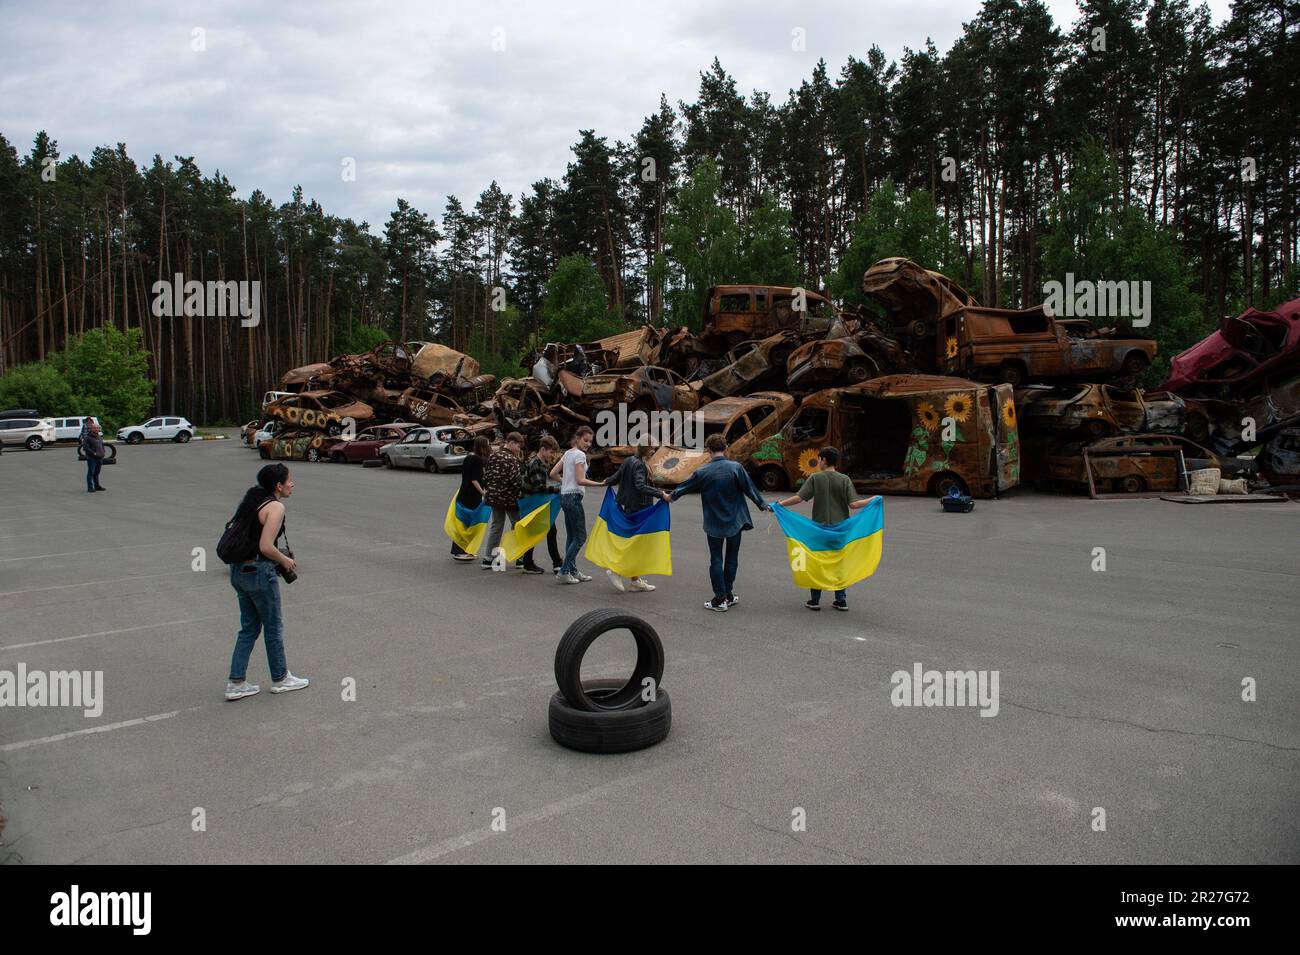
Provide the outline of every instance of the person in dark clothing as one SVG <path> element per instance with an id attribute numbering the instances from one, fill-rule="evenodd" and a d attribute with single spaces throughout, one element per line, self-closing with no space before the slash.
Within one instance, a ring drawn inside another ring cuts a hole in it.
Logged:
<path id="1" fill-rule="evenodd" d="M 481 562 L 482 568 L 491 569 L 504 533 L 507 516 L 512 528 L 520 518 L 518 502 L 523 495 L 523 474 L 521 461 L 524 439 L 518 432 L 511 432 L 506 438 L 503 446 L 490 456 L 485 467 L 485 488 L 484 500 L 492 509 L 492 522 L 488 533 L 487 544 Z M 526 574 L 540 574 L 544 572 L 531 560 L 531 555 L 520 568 Z"/>
<path id="2" fill-rule="evenodd" d="M 524 496 L 544 493 L 559 494 L 559 487 L 549 484 L 549 472 L 559 458 L 560 452 L 558 442 L 550 435 L 544 435 L 540 438 L 538 451 L 529 457 L 524 466 L 523 479 Z M 558 574 L 563 560 L 558 549 L 557 532 L 557 524 L 552 521 L 546 539 L 549 556 L 553 566 L 553 573 Z M 522 569 L 527 565 L 535 563 L 531 549 L 528 554 L 516 561 L 516 566 Z"/>
<path id="3" fill-rule="evenodd" d="M 241 516 L 259 523 L 258 548 L 254 558 L 230 564 L 230 580 L 239 602 L 241 623 L 231 661 L 225 700 L 234 701 L 259 693 L 260 687 L 247 681 L 247 669 L 252 650 L 260 632 L 263 636 L 272 680 L 271 693 L 279 694 L 306 688 L 311 681 L 294 675 L 289 671 L 285 652 L 277 564 L 281 571 L 296 571 L 296 561 L 288 551 L 284 500 L 290 497 L 295 487 L 288 468 L 281 462 L 262 467 L 257 476 L 257 485 L 249 489 L 240 505 Z M 282 537 L 285 541 L 285 551 L 278 547 Z"/>
<path id="4" fill-rule="evenodd" d="M 97 422 L 87 418 L 88 426 L 83 425 L 83 435 L 81 441 L 81 448 L 87 464 L 86 474 L 87 492 L 104 491 L 99 479 L 105 455 L 105 449 L 101 431 Z"/>
<path id="5" fill-rule="evenodd" d="M 668 493 L 654 487 L 650 480 L 646 461 L 654 450 L 649 444 L 643 443 L 637 447 L 635 454 L 626 458 L 615 472 L 603 482 L 607 486 L 616 487 L 616 500 L 621 510 L 626 514 L 634 514 L 662 500 L 666 502 L 670 500 Z M 607 568 L 606 573 L 615 589 L 622 593 L 628 590 L 639 592 L 655 591 L 655 586 L 646 581 L 639 575 L 627 579 Z"/>
<path id="6" fill-rule="evenodd" d="M 461 472 L 461 484 L 458 494 L 458 500 L 465 507 L 471 509 L 477 508 L 482 502 L 484 473 L 484 464 L 491 452 L 490 441 L 481 435 L 474 439 L 473 451 L 465 456 Z M 451 559 L 463 562 L 472 561 L 474 555 L 467 553 L 453 541 L 451 548 Z"/>
<path id="7" fill-rule="evenodd" d="M 701 493 L 704 529 L 710 550 L 710 575 L 714 597 L 704 605 L 709 610 L 722 613 L 739 603 L 734 591 L 734 583 L 738 570 L 738 556 L 742 532 L 753 528 L 745 498 L 750 498 L 763 512 L 769 509 L 747 473 L 740 464 L 725 457 L 726 439 L 720 434 L 713 434 L 706 441 L 705 447 L 712 455 L 712 459 L 696 471 L 688 480 L 673 491 L 670 499 L 674 501 L 686 493 Z"/>

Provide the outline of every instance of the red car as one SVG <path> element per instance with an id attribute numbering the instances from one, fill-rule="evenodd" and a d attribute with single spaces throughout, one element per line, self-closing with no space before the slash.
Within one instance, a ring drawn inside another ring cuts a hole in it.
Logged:
<path id="1" fill-rule="evenodd" d="M 1262 312 L 1252 308 L 1234 318 L 1225 318 L 1220 329 L 1172 359 L 1168 378 L 1158 389 L 1196 397 L 1231 399 L 1239 393 L 1244 385 L 1283 367 L 1300 361 L 1300 297 L 1282 304 L 1273 312 Z"/>
<path id="2" fill-rule="evenodd" d="M 338 441 L 328 448 L 327 456 L 330 461 L 338 463 L 358 463 L 363 461 L 379 459 L 378 449 L 387 444 L 401 440 L 410 429 L 419 425 L 407 424 L 388 424 L 368 427 L 357 433 L 355 439 Z"/>

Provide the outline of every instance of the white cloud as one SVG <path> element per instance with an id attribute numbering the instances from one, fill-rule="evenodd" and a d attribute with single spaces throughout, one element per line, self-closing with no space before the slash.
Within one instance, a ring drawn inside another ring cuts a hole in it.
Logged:
<path id="1" fill-rule="evenodd" d="M 94 146 L 124 142 L 136 163 L 191 154 L 206 175 L 219 168 L 245 197 L 256 187 L 281 203 L 297 183 L 332 213 L 368 220 L 378 233 L 399 196 L 439 218 L 448 193 L 470 206 L 493 178 L 517 198 L 538 178 L 562 176 L 580 128 L 593 128 L 612 142 L 631 137 L 665 92 L 671 103 L 694 100 L 700 75 L 716 55 L 746 94 L 758 87 L 779 103 L 825 57 L 833 78 L 849 55 L 864 57 L 874 43 L 893 59 L 931 39 L 945 51 L 979 7 L 978 0 L 903 0 L 814 4 L 777 0 L 764 4 L 672 2 L 440 3 L 327 0 L 267 5 L 242 0 L 217 4 L 71 2 L 0 11 L 0 131 L 23 153 L 37 130 L 46 129 L 64 153 L 87 157 Z M 1058 24 L 1066 27 L 1076 12 L 1070 0 L 1050 0 Z M 344 156 L 357 160 L 356 182 L 339 177 Z M 791 30 L 806 30 L 807 51 L 791 50 Z M 192 29 L 206 30 L 206 51 L 191 49 Z M 503 30 L 505 51 L 493 52 L 494 29 Z M 1226 16 L 1228 0 L 1214 0 L 1215 18 Z"/>

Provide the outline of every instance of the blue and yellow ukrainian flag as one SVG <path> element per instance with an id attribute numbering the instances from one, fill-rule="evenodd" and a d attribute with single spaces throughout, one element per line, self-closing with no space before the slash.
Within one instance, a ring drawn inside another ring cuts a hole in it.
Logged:
<path id="1" fill-rule="evenodd" d="M 590 562 L 626 577 L 672 574 L 669 505 L 663 500 L 632 515 L 625 515 L 618 505 L 612 488 L 608 488 L 597 519 L 588 539 L 585 555 Z"/>
<path id="2" fill-rule="evenodd" d="M 881 560 L 883 540 L 883 500 L 878 494 L 847 519 L 835 525 L 824 525 L 775 504 L 772 509 L 787 539 L 787 549 L 795 584 L 802 588 L 824 590 L 841 590 L 873 574 Z"/>
<path id="3" fill-rule="evenodd" d="M 459 502 L 457 493 L 453 498 L 449 506 L 444 523 L 444 531 L 451 540 L 467 553 L 476 554 L 485 536 L 492 514 L 491 508 L 485 503 L 481 503 L 479 507 L 472 509 L 462 506 Z"/>
<path id="4" fill-rule="evenodd" d="M 559 496 L 554 494 L 540 493 L 526 496 L 518 500 L 519 519 L 512 528 L 505 532 L 500 545 L 508 562 L 514 562 L 546 538 L 559 510 Z"/>

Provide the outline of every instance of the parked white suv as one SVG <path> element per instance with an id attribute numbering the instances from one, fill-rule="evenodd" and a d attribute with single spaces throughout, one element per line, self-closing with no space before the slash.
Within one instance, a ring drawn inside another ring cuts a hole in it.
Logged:
<path id="1" fill-rule="evenodd" d="M 56 434 L 55 441 L 75 440 L 79 439 L 83 425 L 87 420 L 99 423 L 94 416 L 82 417 L 56 418 L 52 420 Z"/>
<path id="2" fill-rule="evenodd" d="M 130 425 L 119 429 L 117 437 L 129 444 L 138 444 L 145 440 L 170 440 L 180 443 L 188 442 L 194 434 L 195 428 L 185 417 L 155 417 L 140 425 Z"/>
<path id="3" fill-rule="evenodd" d="M 56 431 L 52 418 L 7 418 L 0 421 L 0 445 L 24 445 L 30 450 L 41 450 L 46 444 L 56 441 Z"/>

